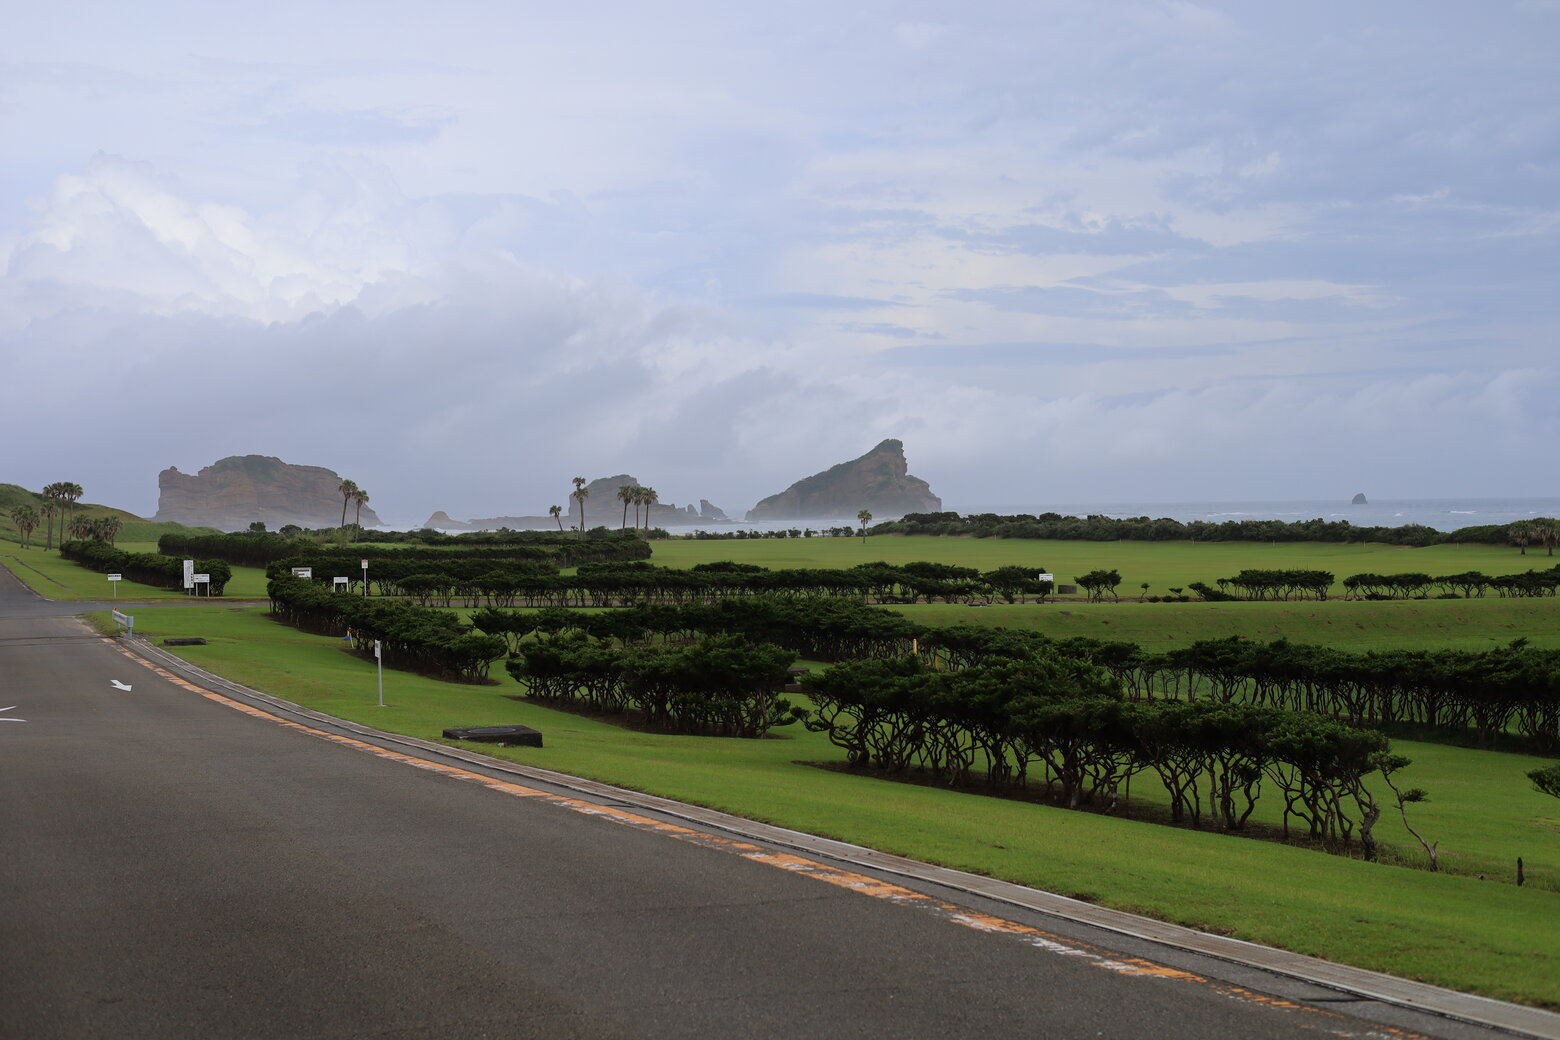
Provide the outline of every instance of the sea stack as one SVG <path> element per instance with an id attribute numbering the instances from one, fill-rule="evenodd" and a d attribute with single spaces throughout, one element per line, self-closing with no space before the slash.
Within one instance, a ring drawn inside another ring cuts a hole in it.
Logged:
<path id="1" fill-rule="evenodd" d="M 912 512 L 939 511 L 942 503 L 923 479 L 908 474 L 902 441 L 887 438 L 863 456 L 796 482 L 785 491 L 762 500 L 745 515 L 747 520 L 849 519 L 865 508 L 885 518 Z"/>
<path id="2" fill-rule="evenodd" d="M 1362 492 L 1354 495 L 1351 501 L 1351 504 L 1356 505 L 1367 505 L 1368 501 L 1364 493 Z"/>

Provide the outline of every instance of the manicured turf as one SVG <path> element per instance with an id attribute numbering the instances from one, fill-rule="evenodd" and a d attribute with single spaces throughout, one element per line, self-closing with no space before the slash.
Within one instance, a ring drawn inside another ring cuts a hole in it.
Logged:
<path id="1" fill-rule="evenodd" d="M 25 549 L 17 543 L 0 544 L 0 559 L 19 579 L 50 599 L 74 602 L 116 599 L 115 591 L 105 575 L 61 557 L 57 551 L 47 551 L 38 546 Z M 219 599 L 267 599 L 266 580 L 262 568 L 232 567 L 232 578 Z M 189 598 L 182 590 L 170 590 L 123 580 L 118 583 L 117 598 L 123 600 L 185 600 Z M 156 543 L 134 543 L 119 539 L 117 547 L 130 552 L 157 552 Z"/>
<path id="2" fill-rule="evenodd" d="M 1117 594 L 1137 599 L 1140 583 L 1150 583 L 1149 595 L 1166 595 L 1171 586 L 1185 587 L 1198 580 L 1209 584 L 1247 568 L 1330 570 L 1340 581 L 1351 574 L 1423 572 L 1434 576 L 1476 570 L 1493 575 L 1548 569 L 1560 561 L 1537 549 L 1524 556 L 1508 547 L 1444 545 L 1419 549 L 1372 544 L 1218 542 L 1091 542 L 890 535 L 856 538 L 706 540 L 676 539 L 652 542 L 654 564 L 679 567 L 725 559 L 771 567 L 847 567 L 878 560 L 896 564 L 925 560 L 989 570 L 1012 564 L 1055 573 L 1060 584 L 1095 569 L 1116 569 L 1123 578 Z"/>
<path id="3" fill-rule="evenodd" d="M 345 652 L 339 640 L 302 634 L 266 619 L 261 608 L 212 604 L 147 609 L 137 621 L 145 634 L 205 635 L 211 644 L 178 651 L 203 667 L 327 713 L 434 740 L 447 725 L 529 724 L 546 734 L 546 749 L 481 749 L 486 752 L 1077 896 L 1213 931 L 1505 999 L 1560 1007 L 1560 930 L 1553 927 L 1560 903 L 1560 802 L 1530 790 L 1521 774 L 1538 760 L 1405 742 L 1397 748 L 1415 760 L 1401 779 L 1431 791 L 1431 802 L 1411 807 L 1412 820 L 1454 866 L 1487 872 L 1490 880 L 1356 861 L 1299 848 L 832 772 L 801 763 L 840 760 L 823 737 L 791 727 L 762 742 L 644 734 L 513 700 L 520 688 L 504 677 L 498 686 L 460 686 L 387 670 L 385 709 L 376 707 L 373 665 Z M 1378 825 L 1378 835 L 1408 861 L 1424 859 L 1393 813 Z M 1520 890 L 1509 882 L 1516 854 L 1525 858 L 1530 883 Z M 1151 784 L 1134 783 L 1133 798 L 1152 799 Z"/>
<path id="4" fill-rule="evenodd" d="M 962 605 L 924 604 L 892 608 L 926 625 L 976 624 L 1035 630 L 1057 638 L 1076 636 L 1133 642 L 1158 651 L 1184 645 L 1196 640 L 1236 635 L 1257 640 L 1279 639 L 1357 650 L 1456 648 L 1466 650 L 1487 649 L 1522 637 L 1541 647 L 1560 647 L 1560 598 L 1485 599 L 1464 600 L 1213 603 L 996 604 L 973 608 Z"/>

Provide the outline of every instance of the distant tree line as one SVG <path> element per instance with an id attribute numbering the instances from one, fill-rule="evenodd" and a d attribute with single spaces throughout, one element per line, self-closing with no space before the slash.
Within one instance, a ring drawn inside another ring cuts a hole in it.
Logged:
<path id="1" fill-rule="evenodd" d="M 1346 521 L 1311 520 L 1296 522 L 1249 519 L 1212 523 L 1204 521 L 1183 522 L 1169 518 L 1116 518 L 1097 514 L 1080 517 L 1055 513 L 1002 515 L 991 513 L 924 512 L 907 514 L 898 520 L 873 525 L 873 534 L 956 535 L 986 538 L 1012 538 L 1102 541 L 1217 541 L 1379 543 L 1418 547 L 1445 544 L 1508 544 L 1524 546 L 1540 542 L 1551 550 L 1560 542 L 1560 527 L 1552 520 L 1521 521 L 1514 524 L 1471 526 L 1446 533 L 1417 523 L 1395 527 L 1356 526 Z"/>

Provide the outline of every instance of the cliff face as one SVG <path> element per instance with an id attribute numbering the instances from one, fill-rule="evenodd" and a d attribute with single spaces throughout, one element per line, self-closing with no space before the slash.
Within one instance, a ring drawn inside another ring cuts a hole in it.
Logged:
<path id="1" fill-rule="evenodd" d="M 880 519 L 905 513 L 939 511 L 943 505 L 925 481 L 908 474 L 902 441 L 889 438 L 858 459 L 843 463 L 797 482 L 782 493 L 765 498 L 746 514 L 746 520 L 850 519 L 863 508 L 871 511 Z"/>
<path id="2" fill-rule="evenodd" d="M 207 525 L 227 530 L 242 530 L 256 520 L 264 522 L 273 531 L 288 523 L 307 528 L 335 527 L 341 523 L 343 497 L 336 489 L 342 478 L 333 471 L 322 467 L 290 465 L 274 457 L 251 455 L 224 458 L 192 475 L 181 474 L 174 466 L 159 473 L 159 507 L 154 519 L 193 525 Z M 363 506 L 360 522 L 365 526 L 377 526 L 381 520 L 368 505 Z M 346 515 L 349 523 L 359 516 L 355 504 L 349 503 Z"/>

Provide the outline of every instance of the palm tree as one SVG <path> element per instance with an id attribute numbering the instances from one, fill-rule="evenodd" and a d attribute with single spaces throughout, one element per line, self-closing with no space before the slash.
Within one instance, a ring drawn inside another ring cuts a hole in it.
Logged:
<path id="1" fill-rule="evenodd" d="M 341 521 L 339 526 L 345 527 L 345 517 L 349 501 L 359 489 L 352 479 L 343 479 L 338 485 L 337 492 L 343 495 L 343 503 Z"/>
<path id="2" fill-rule="evenodd" d="M 21 536 L 23 547 L 30 547 L 30 537 L 32 532 L 38 524 L 40 518 L 37 510 L 30 505 L 21 505 L 12 510 L 11 519 Z"/>
<path id="3" fill-rule="evenodd" d="M 78 540 L 84 539 L 90 536 L 93 530 L 93 520 L 83 515 L 74 515 L 69 520 L 67 530 L 71 537 Z"/>
<path id="4" fill-rule="evenodd" d="M 1526 547 L 1531 539 L 1533 531 L 1526 521 L 1518 521 L 1508 526 L 1508 536 L 1511 542 L 1519 547 L 1521 555 L 1525 555 Z"/>
<path id="5" fill-rule="evenodd" d="M 97 521 L 99 533 L 98 537 L 112 546 L 123 525 L 123 520 L 119 516 L 111 515 Z"/>
<path id="6" fill-rule="evenodd" d="M 572 479 L 576 490 L 569 496 L 576 501 L 580 509 L 581 514 L 578 529 L 582 537 L 586 529 L 585 503 L 589 493 L 584 477 L 578 476 Z"/>
<path id="7" fill-rule="evenodd" d="M 857 513 L 857 518 L 861 526 L 861 535 L 864 543 L 867 536 L 867 524 L 872 520 L 872 515 L 870 511 L 863 509 Z"/>
<path id="8" fill-rule="evenodd" d="M 636 502 L 636 527 L 637 525 L 637 502 L 635 494 L 636 490 L 635 485 L 620 485 L 615 495 L 623 502 L 623 515 L 619 530 L 626 528 L 626 516 L 630 502 Z"/>
<path id="9" fill-rule="evenodd" d="M 352 497 L 356 507 L 355 522 L 355 526 L 361 528 L 361 511 L 364 504 L 370 501 L 370 495 L 361 489 L 357 489 L 352 492 Z"/>
<path id="10" fill-rule="evenodd" d="M 64 504 L 68 506 L 72 521 L 75 519 L 75 504 L 83 494 L 83 488 L 79 484 L 71 482 L 59 482 L 57 485 L 59 497 Z"/>
<path id="11" fill-rule="evenodd" d="M 1552 556 L 1554 547 L 1557 541 L 1560 541 L 1560 523 L 1553 519 L 1547 518 L 1541 518 L 1531 525 L 1533 533 L 1546 549 L 1546 555 Z"/>
<path id="12" fill-rule="evenodd" d="M 651 515 L 651 508 L 658 500 L 658 494 L 655 489 L 647 486 L 639 488 L 644 508 L 644 530 L 648 532 Z"/>
<path id="13" fill-rule="evenodd" d="M 60 505 L 62 498 L 60 483 L 53 483 L 44 487 L 40 493 L 43 500 L 40 505 L 40 512 L 46 522 L 46 550 L 53 550 L 53 519 L 60 514 Z"/>
<path id="14" fill-rule="evenodd" d="M 561 534 L 563 530 L 561 520 L 562 507 L 558 505 L 551 505 L 548 510 L 549 514 L 555 519 L 559 528 Z"/>

